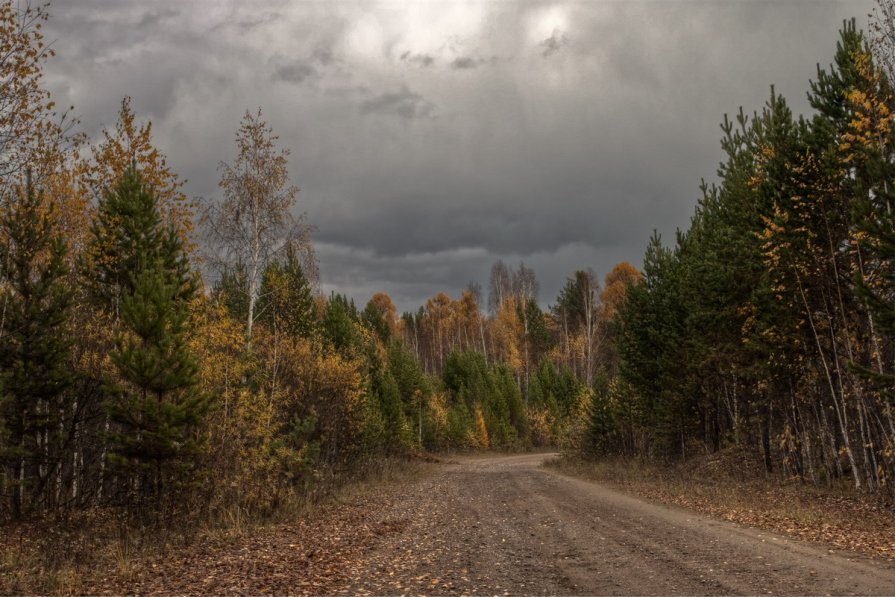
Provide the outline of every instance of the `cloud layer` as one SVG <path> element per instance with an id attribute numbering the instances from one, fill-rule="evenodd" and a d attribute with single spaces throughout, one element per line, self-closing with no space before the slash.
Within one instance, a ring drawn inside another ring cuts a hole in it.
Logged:
<path id="1" fill-rule="evenodd" d="M 290 174 L 300 188 L 299 207 L 315 226 L 324 289 L 347 292 L 363 303 L 374 291 L 389 291 L 401 309 L 413 309 L 440 289 L 455 295 L 471 280 L 486 284 L 489 266 L 495 259 L 532 264 L 541 280 L 542 303 L 550 303 L 571 271 L 591 267 L 601 275 L 622 258 L 639 264 L 646 238 L 656 228 L 667 237 L 688 222 L 701 178 L 712 179 L 720 159 L 718 123 L 726 112 L 759 109 L 774 84 L 798 112 L 807 110 L 804 94 L 817 62 L 830 62 L 842 19 L 867 15 L 872 3 L 813 1 L 487 2 L 477 1 L 347 2 L 126 1 L 68 0 L 51 6 L 50 37 L 58 54 L 48 65 L 47 80 L 61 104 L 73 103 L 89 135 L 112 126 L 122 96 L 131 95 L 139 117 L 152 120 L 157 144 L 188 182 L 188 192 L 202 197 L 217 197 L 218 162 L 234 158 L 233 136 L 243 111 L 261 106 L 282 145 L 291 148 Z"/>

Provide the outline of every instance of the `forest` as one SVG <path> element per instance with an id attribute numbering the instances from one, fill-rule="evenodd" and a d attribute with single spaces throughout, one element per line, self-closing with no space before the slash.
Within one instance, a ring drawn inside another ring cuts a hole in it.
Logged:
<path id="1" fill-rule="evenodd" d="M 0 5 L 0 459 L 0 521 L 41 518 L 58 512 L 96 508 L 122 509 L 144 520 L 168 523 L 189 518 L 237 516 L 261 520 L 294 498 L 377 459 L 456 451 L 558 449 L 587 458 L 629 458 L 664 463 L 736 448 L 767 474 L 812 484 L 848 483 L 862 491 L 891 493 L 895 470 L 895 192 L 895 109 L 885 23 L 867 37 L 850 20 L 831 44 L 832 62 L 806 83 L 813 114 L 797 117 L 773 87 L 764 108 L 723 120 L 717 181 L 704 184 L 689 226 L 668 245 L 656 234 L 648 242 L 641 269 L 622 261 L 601 278 L 583 263 L 545 309 L 535 272 L 525 264 L 494 263 L 488 281 L 431 297 L 416 312 L 398 313 L 388 293 L 375 293 L 363 307 L 346 295 L 323 293 L 313 243 L 314 224 L 300 215 L 299 193 L 289 177 L 289 154 L 257 108 L 235 124 L 234 146 L 221 154 L 219 196 L 199 201 L 183 193 L 184 182 L 153 142 L 151 123 L 138 120 L 128 98 L 122 98 L 114 127 L 92 141 L 79 128 L 75 107 L 59 108 L 43 84 L 44 65 L 55 55 L 41 32 L 50 10 L 5 0 Z"/>

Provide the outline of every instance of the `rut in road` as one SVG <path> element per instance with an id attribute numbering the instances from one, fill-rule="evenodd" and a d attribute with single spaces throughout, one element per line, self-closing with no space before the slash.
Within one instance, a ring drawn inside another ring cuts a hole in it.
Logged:
<path id="1" fill-rule="evenodd" d="M 589 482 L 566 477 L 540 466 L 547 454 L 469 459 L 442 465 L 426 480 L 376 490 L 350 503 L 325 509 L 306 519 L 277 527 L 222 548 L 208 546 L 149 564 L 125 579 L 103 576 L 91 587 L 93 593 L 198 594 L 627 594 L 649 595 L 756 594 L 895 594 L 895 565 L 846 552 L 835 553 L 819 546 L 709 518 L 682 509 L 650 503 Z"/>

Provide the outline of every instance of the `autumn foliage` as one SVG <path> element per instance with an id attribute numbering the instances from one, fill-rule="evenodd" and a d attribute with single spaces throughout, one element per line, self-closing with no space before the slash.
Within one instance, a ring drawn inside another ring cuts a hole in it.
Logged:
<path id="1" fill-rule="evenodd" d="M 891 491 L 895 470 L 895 440 L 892 411 L 895 382 L 893 271 L 895 253 L 892 190 L 895 143 L 892 114 L 895 98 L 887 76 L 878 68 L 862 33 L 851 20 L 843 25 L 832 66 L 819 69 L 808 94 L 814 115 L 795 118 L 783 97 L 773 91 L 762 110 L 723 122 L 725 158 L 719 169 L 719 185 L 705 186 L 688 231 L 679 234 L 673 247 L 667 247 L 655 235 L 645 254 L 642 278 L 617 305 L 615 349 L 619 373 L 594 403 L 586 452 L 672 459 L 729 449 L 742 455 L 745 467 L 814 484 L 849 483 L 856 489 Z"/>
<path id="2" fill-rule="evenodd" d="M 426 451 L 564 447 L 592 457 L 605 455 L 673 459 L 735 447 L 767 471 L 818 483 L 847 477 L 856 487 L 888 491 L 895 475 L 892 362 L 895 343 L 892 194 L 895 154 L 892 88 L 852 23 L 845 26 L 832 69 L 820 70 L 809 95 L 816 115 L 796 120 L 782 97 L 774 93 L 762 111 L 725 121 L 720 184 L 706 187 L 688 229 L 670 249 L 656 235 L 648 244 L 642 270 L 621 262 L 602 278 L 589 268 L 571 272 L 552 305 L 544 308 L 535 271 L 525 265 L 493 264 L 486 298 L 476 283 L 457 293 L 437 292 L 415 311 L 399 314 L 389 294 L 377 291 L 361 309 L 349 296 L 321 294 L 309 223 L 296 214 L 298 193 L 289 176 L 289 155 L 259 110 L 246 112 L 236 129 L 234 154 L 220 164 L 220 195 L 200 206 L 184 193 L 184 182 L 153 142 L 151 122 L 140 122 L 129 98 L 123 98 L 115 124 L 94 147 L 83 142 L 40 84 L 43 63 L 52 56 L 41 35 L 45 9 L 0 1 L 0 509 L 1 520 L 88 508 L 115 508 L 155 525 L 197 516 L 239 520 L 263 517 L 384 455 L 404 457 Z"/>

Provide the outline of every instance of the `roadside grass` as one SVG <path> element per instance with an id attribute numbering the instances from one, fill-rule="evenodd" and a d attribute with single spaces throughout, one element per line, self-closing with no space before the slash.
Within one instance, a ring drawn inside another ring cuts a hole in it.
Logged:
<path id="1" fill-rule="evenodd" d="M 303 492 L 297 492 L 267 517 L 253 516 L 234 506 L 211 517 L 178 518 L 163 526 L 140 524 L 120 508 L 96 508 L 68 512 L 54 516 L 0 525 L 0 595 L 91 594 L 94 580 L 114 577 L 125 581 L 153 560 L 200 543 L 210 546 L 229 546 L 242 537 L 309 516 L 327 505 L 352 503 L 374 488 L 414 482 L 432 473 L 436 459 L 415 456 L 372 459 L 350 471 L 322 476 L 314 486 Z"/>
<path id="2" fill-rule="evenodd" d="M 565 454 L 549 461 L 545 465 L 562 473 L 593 481 L 658 502 L 675 505 L 731 522 L 776 532 L 837 548 L 895 561 L 895 511 L 891 494 L 858 493 L 845 482 L 821 485 L 763 475 L 734 451 L 700 457 L 677 465 L 661 465 L 640 460 L 614 459 L 592 461 Z"/>

